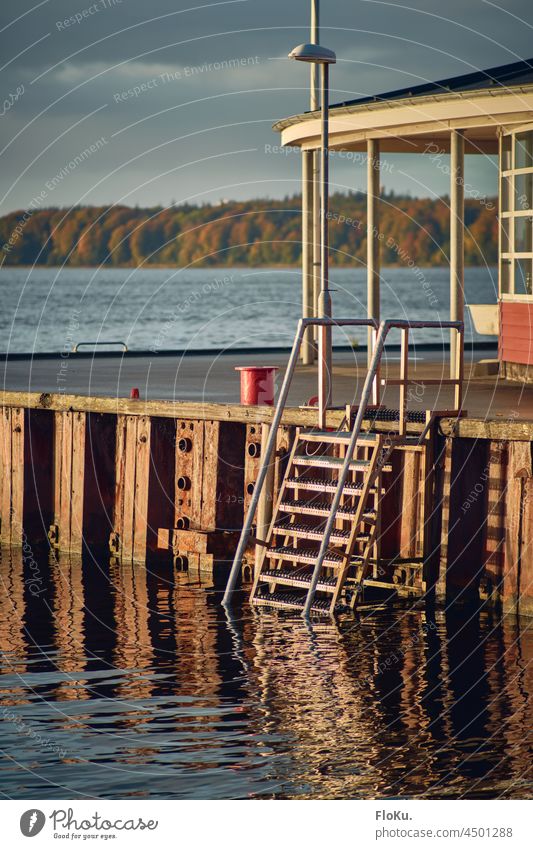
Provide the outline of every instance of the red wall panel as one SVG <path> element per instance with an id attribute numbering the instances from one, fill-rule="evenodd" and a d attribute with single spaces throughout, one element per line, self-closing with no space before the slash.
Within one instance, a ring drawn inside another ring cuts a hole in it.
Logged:
<path id="1" fill-rule="evenodd" d="M 533 303 L 501 301 L 500 308 L 499 357 L 501 361 L 533 365 Z"/>

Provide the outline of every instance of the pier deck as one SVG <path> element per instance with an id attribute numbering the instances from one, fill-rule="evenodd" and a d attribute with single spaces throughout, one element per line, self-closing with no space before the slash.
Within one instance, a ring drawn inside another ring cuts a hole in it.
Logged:
<path id="1" fill-rule="evenodd" d="M 210 568 L 231 556 L 259 473 L 264 428 L 272 419 L 273 407 L 239 405 L 239 378 L 233 367 L 246 364 L 277 365 L 283 370 L 288 354 L 283 352 L 245 354 L 233 352 L 217 356 L 77 356 L 10 360 L 4 362 L 0 427 L 0 544 L 17 546 L 50 540 L 53 549 L 77 553 L 84 544 L 108 546 L 111 556 L 122 562 L 140 562 L 165 552 L 175 567 Z M 425 546 L 430 552 L 423 571 L 425 587 L 434 587 L 440 598 L 465 598 L 475 592 L 502 601 L 506 608 L 533 615 L 533 393 L 529 386 L 478 374 L 477 360 L 492 357 L 488 351 L 465 357 L 465 416 L 458 420 L 443 414 L 434 433 L 434 458 L 430 501 L 422 507 L 427 484 L 418 456 L 397 457 L 395 479 L 383 517 L 387 558 L 419 561 Z M 316 391 L 316 367 L 298 367 L 280 429 L 272 494 L 277 493 L 297 427 L 317 427 L 317 410 L 301 407 Z M 328 412 L 327 426 L 339 428 L 345 415 L 341 405 L 358 402 L 366 369 L 363 352 L 336 352 L 334 373 L 335 401 L 341 408 Z M 444 409 L 452 407 L 450 389 L 422 383 L 447 377 L 447 365 L 437 364 L 438 353 L 420 350 L 412 376 L 419 380 L 409 400 L 410 409 Z M 385 364 L 389 379 L 399 373 L 398 353 L 392 351 Z M 397 392 L 388 386 L 381 403 L 397 408 Z M 128 398 L 133 385 L 140 389 L 141 401 Z M 254 551 L 249 551 L 247 569 L 253 569 Z M 375 426 L 385 431 L 390 425 L 382 421 Z M 421 424 L 409 426 L 412 432 L 423 429 Z"/>
<path id="2" fill-rule="evenodd" d="M 239 403 L 239 378 L 234 369 L 237 365 L 278 365 L 282 376 L 288 357 L 288 352 L 249 354 L 227 352 L 216 356 L 200 354 L 182 357 L 174 355 L 79 356 L 73 354 L 63 361 L 59 354 L 54 358 L 10 359 L 2 366 L 2 390 L 12 393 L 49 393 L 55 395 L 88 396 L 95 400 L 92 409 L 114 411 L 108 399 L 128 399 L 132 386 L 140 389 L 141 401 L 167 401 L 234 405 Z M 472 437 L 533 438 L 533 392 L 528 385 L 501 379 L 493 375 L 476 375 L 479 360 L 495 357 L 494 350 L 479 350 L 465 354 L 464 407 L 468 416 L 459 425 L 458 434 Z M 364 352 L 353 353 L 342 350 L 334 355 L 334 403 L 342 405 L 351 401 L 356 404 L 366 371 Z M 289 407 L 298 408 L 316 393 L 316 366 L 298 366 L 289 398 Z M 443 372 L 442 353 L 420 350 L 412 376 L 421 382 L 448 376 Z M 449 390 L 431 386 L 413 388 L 410 407 L 447 409 L 450 399 Z M 399 355 L 394 350 L 387 359 L 387 375 L 394 378 L 399 372 Z M 391 390 L 384 394 L 384 404 L 390 395 L 391 406 L 395 406 Z"/>

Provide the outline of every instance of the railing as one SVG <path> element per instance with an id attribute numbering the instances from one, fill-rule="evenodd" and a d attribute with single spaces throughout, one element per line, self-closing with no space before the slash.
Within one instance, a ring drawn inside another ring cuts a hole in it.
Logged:
<path id="1" fill-rule="evenodd" d="M 264 455 L 237 548 L 222 603 L 228 605 L 234 592 L 241 566 L 243 556 L 250 536 L 253 521 L 272 456 L 276 447 L 277 433 L 285 407 L 292 379 L 299 355 L 303 337 L 306 329 L 311 326 L 358 326 L 371 327 L 376 334 L 377 328 L 377 322 L 371 319 L 331 319 L 301 318 L 298 323 L 295 337 L 277 404 L 271 424 L 271 428 Z M 374 383 L 374 392 L 375 404 L 379 403 L 379 384 L 376 376 Z"/>
<path id="2" fill-rule="evenodd" d="M 367 408 L 372 396 L 373 404 L 379 404 L 379 372 L 387 335 L 394 327 L 402 330 L 400 378 L 400 428 L 405 432 L 407 415 L 406 402 L 406 389 L 409 384 L 407 359 L 408 353 L 408 333 L 410 329 L 435 328 L 456 330 L 459 336 L 454 378 L 439 381 L 440 385 L 452 384 L 455 388 L 455 412 L 459 412 L 462 401 L 463 353 L 464 322 L 446 321 L 423 321 L 387 320 L 381 322 L 373 348 L 373 355 L 365 380 L 354 424 L 335 492 L 302 614 L 305 619 L 309 617 L 323 562 L 328 549 L 331 534 L 354 452 Z M 300 319 L 280 394 L 272 422 L 269 438 L 232 566 L 222 603 L 227 606 L 231 601 L 241 567 L 243 557 L 251 532 L 253 520 L 267 473 L 276 444 L 278 428 L 282 418 L 305 330 L 309 326 L 365 326 L 377 329 L 376 322 L 369 319 Z"/>
<path id="3" fill-rule="evenodd" d="M 400 365 L 400 378 L 385 378 L 380 381 L 382 386 L 396 386 L 400 387 L 399 412 L 399 435 L 405 435 L 407 420 L 407 390 L 410 385 L 439 386 L 445 386 L 449 385 L 454 387 L 454 411 L 460 411 L 462 404 L 462 389 L 464 365 L 464 327 L 462 322 L 419 322 L 397 321 L 392 320 L 382 323 L 388 326 L 385 336 L 392 328 L 401 328 Z M 454 378 L 434 378 L 413 380 L 409 380 L 409 329 L 434 327 L 449 328 L 457 331 L 458 337 L 458 343 L 455 348 L 456 352 L 456 360 L 453 370 Z"/>
<path id="4" fill-rule="evenodd" d="M 81 346 L 104 346 L 119 345 L 123 347 L 123 352 L 127 352 L 128 348 L 126 343 L 122 341 L 83 341 L 75 344 L 71 351 L 76 354 Z"/>

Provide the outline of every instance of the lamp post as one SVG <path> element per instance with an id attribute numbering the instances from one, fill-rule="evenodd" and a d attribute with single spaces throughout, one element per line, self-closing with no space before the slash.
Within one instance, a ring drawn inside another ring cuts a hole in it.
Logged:
<path id="1" fill-rule="evenodd" d="M 329 217 L 328 213 L 329 199 L 329 65 L 336 63 L 336 56 L 334 52 L 317 44 L 302 44 L 292 50 L 288 58 L 321 66 L 321 144 L 320 191 L 320 282 L 319 313 L 321 317 L 331 318 L 332 310 L 329 286 Z M 322 326 L 319 331 L 319 378 L 318 382 L 319 406 L 319 426 L 324 427 L 326 423 L 326 412 L 331 403 L 332 328 Z"/>

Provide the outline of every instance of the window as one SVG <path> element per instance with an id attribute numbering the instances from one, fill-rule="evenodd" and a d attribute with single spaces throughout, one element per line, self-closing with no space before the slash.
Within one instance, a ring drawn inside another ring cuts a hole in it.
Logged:
<path id="1" fill-rule="evenodd" d="M 514 280 L 515 294 L 528 295 L 532 294 L 532 259 L 515 259 Z"/>
<path id="2" fill-rule="evenodd" d="M 500 249 L 502 254 L 508 254 L 510 250 L 510 243 L 508 225 L 509 227 L 509 218 L 501 219 L 501 228 L 500 226 L 501 240 Z"/>
<path id="3" fill-rule="evenodd" d="M 533 197 L 532 193 L 533 181 L 533 173 L 521 173 L 514 176 L 515 190 L 515 210 L 531 210 L 533 207 Z"/>
<path id="4" fill-rule="evenodd" d="M 510 292 L 511 268 L 510 270 L 511 261 L 508 259 L 502 259 L 500 269 L 500 294 L 509 294 Z"/>
<path id="5" fill-rule="evenodd" d="M 532 253 L 532 221 L 531 217 L 525 217 L 521 216 L 514 219 L 515 232 L 514 235 L 514 250 L 515 254 L 520 253 Z"/>
<path id="6" fill-rule="evenodd" d="M 511 184 L 511 176 L 504 176 L 501 178 L 500 199 L 501 207 L 502 211 L 509 211 L 510 209 L 511 192 L 510 188 Z"/>
<path id="7" fill-rule="evenodd" d="M 511 170 L 512 166 L 512 138 L 510 135 L 504 137 L 502 143 L 502 158 L 501 167 L 503 171 Z"/>
<path id="8" fill-rule="evenodd" d="M 515 159 L 514 168 L 517 169 L 533 167 L 533 131 L 516 134 L 515 139 Z"/>
<path id="9" fill-rule="evenodd" d="M 533 296 L 533 127 L 509 133 L 501 138 L 500 149 L 500 254 L 499 279 L 500 295 L 508 295 L 519 298 Z"/>

